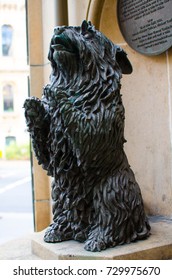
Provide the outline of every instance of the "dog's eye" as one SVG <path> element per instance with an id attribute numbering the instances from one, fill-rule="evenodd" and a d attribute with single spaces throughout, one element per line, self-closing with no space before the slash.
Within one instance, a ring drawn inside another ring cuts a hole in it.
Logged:
<path id="1" fill-rule="evenodd" d="M 84 32 L 82 32 L 82 36 L 83 35 L 85 39 L 89 39 L 93 38 L 94 34 L 94 31 L 90 28 L 91 29 L 87 28 L 89 29 Z"/>
<path id="2" fill-rule="evenodd" d="M 84 37 L 84 38 L 89 39 L 93 37 L 93 33 L 91 32 L 87 32 L 81 35 L 85 36 Z"/>

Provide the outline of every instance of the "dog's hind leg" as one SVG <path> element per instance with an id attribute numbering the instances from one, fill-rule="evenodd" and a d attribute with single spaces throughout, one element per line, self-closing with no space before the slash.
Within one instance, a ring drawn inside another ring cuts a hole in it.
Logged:
<path id="1" fill-rule="evenodd" d="M 90 214 L 91 208 L 87 203 L 87 198 L 82 197 L 79 195 L 79 191 L 77 192 L 74 191 L 74 188 L 71 188 L 67 185 L 69 184 L 68 180 L 64 186 L 68 190 L 62 191 L 57 182 L 53 181 L 52 184 L 52 188 L 53 210 L 53 222 L 47 229 L 44 237 L 44 241 L 51 243 L 53 243 L 72 239 L 78 241 L 83 242 L 87 239 L 88 233 L 90 226 L 88 221 Z"/>
<path id="2" fill-rule="evenodd" d="M 100 184 L 101 185 L 94 188 L 93 202 L 94 204 L 94 214 L 92 218 L 92 224 L 91 229 L 88 236 L 88 239 L 86 240 L 84 248 L 89 251 L 100 251 L 105 249 L 108 247 L 112 247 L 116 245 L 113 238 L 112 234 L 113 222 L 113 217 L 112 212 L 114 212 L 114 205 L 112 211 L 110 211 L 105 203 L 105 192 L 108 192 L 107 187 L 108 187 L 107 183 L 104 179 Z"/>
<path id="3" fill-rule="evenodd" d="M 111 176 L 105 180 L 101 182 L 100 186 L 95 191 L 94 196 L 94 200 L 95 216 L 93 220 L 94 224 L 91 229 L 87 240 L 85 244 L 85 249 L 92 251 L 100 251 L 109 247 L 113 247 L 119 244 L 128 243 L 135 240 L 139 239 L 143 239 L 149 236 L 150 227 L 149 225 L 144 211 L 142 199 L 139 187 L 135 180 L 134 175 L 130 168 L 128 167 L 122 170 L 117 171 L 115 175 Z"/>
<path id="4" fill-rule="evenodd" d="M 53 223 L 49 225 L 49 226 L 46 230 L 44 237 L 44 241 L 46 242 L 53 243 L 72 239 L 73 234 L 70 223 L 69 219 L 67 203 L 68 203 L 68 198 L 66 197 L 66 193 L 63 193 L 59 187 L 58 183 L 54 181 L 52 183 L 52 190 L 53 210 Z"/>

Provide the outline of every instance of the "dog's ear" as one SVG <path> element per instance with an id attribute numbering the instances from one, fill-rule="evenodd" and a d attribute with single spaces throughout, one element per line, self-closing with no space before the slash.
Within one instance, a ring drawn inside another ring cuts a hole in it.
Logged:
<path id="1" fill-rule="evenodd" d="M 123 49 L 119 47 L 117 47 L 116 52 L 116 60 L 118 64 L 121 69 L 123 74 L 131 74 L 133 70 L 132 67 L 132 66 L 128 58 L 127 59 L 127 55 Z"/>

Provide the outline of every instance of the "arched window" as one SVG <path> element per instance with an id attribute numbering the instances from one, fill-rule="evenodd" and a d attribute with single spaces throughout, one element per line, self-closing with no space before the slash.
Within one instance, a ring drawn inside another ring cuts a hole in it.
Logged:
<path id="1" fill-rule="evenodd" d="M 11 25 L 4 24 L 1 28 L 2 45 L 2 55 L 5 56 L 9 56 L 10 54 L 11 47 L 12 43 L 13 31 L 13 29 Z"/>
<path id="2" fill-rule="evenodd" d="M 8 84 L 6 84 L 3 88 L 3 108 L 4 112 L 10 112 L 14 111 L 14 98 L 13 89 L 12 85 Z"/>

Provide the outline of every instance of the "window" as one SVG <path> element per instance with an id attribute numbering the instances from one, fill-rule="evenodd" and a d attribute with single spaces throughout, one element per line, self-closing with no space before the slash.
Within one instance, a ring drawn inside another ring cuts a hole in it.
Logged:
<path id="1" fill-rule="evenodd" d="M 6 24 L 1 27 L 2 44 L 2 55 L 5 56 L 9 56 L 10 54 L 11 47 L 12 43 L 13 31 L 13 29 L 11 25 L 9 25 Z"/>
<path id="2" fill-rule="evenodd" d="M 5 142 L 6 146 L 10 146 L 10 144 L 15 143 L 16 143 L 16 137 L 14 136 L 9 136 L 5 137 Z"/>
<path id="3" fill-rule="evenodd" d="M 12 85 L 8 84 L 4 86 L 3 89 L 3 108 L 4 112 L 13 112 L 14 110 L 14 100 L 13 89 Z"/>

